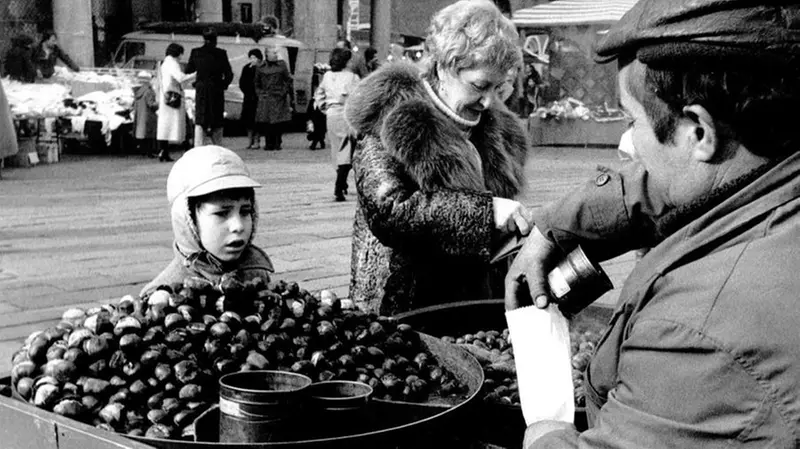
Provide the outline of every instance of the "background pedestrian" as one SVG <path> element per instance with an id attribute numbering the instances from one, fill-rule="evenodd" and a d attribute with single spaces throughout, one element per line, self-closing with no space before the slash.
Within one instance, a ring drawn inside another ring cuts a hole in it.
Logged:
<path id="1" fill-rule="evenodd" d="M 334 48 L 330 57 L 330 70 L 325 73 L 319 86 L 315 92 L 314 98 L 315 106 L 326 115 L 327 128 L 331 143 L 330 149 L 333 163 L 336 169 L 336 177 L 334 195 L 336 201 L 345 201 L 345 196 L 347 189 L 347 177 L 351 168 L 353 146 L 349 138 L 351 131 L 344 114 L 344 107 L 349 96 L 355 89 L 360 79 L 358 75 L 351 71 L 348 64 L 353 52 L 344 48 Z"/>
<path id="2" fill-rule="evenodd" d="M 310 150 L 315 150 L 318 145 L 320 149 L 325 149 L 326 145 L 325 141 L 327 132 L 327 122 L 325 114 L 318 108 L 313 96 L 308 104 L 307 111 L 308 120 L 307 125 L 307 138 L 311 143 L 309 147 Z M 329 70 L 329 66 L 327 67 L 323 64 L 317 64 L 314 68 L 312 78 L 312 92 L 316 92 L 323 76 L 325 72 Z"/>
<path id="3" fill-rule="evenodd" d="M 195 89 L 195 115 L 194 146 L 204 146 L 204 138 L 209 137 L 214 144 L 218 145 L 222 143 L 225 105 L 224 93 L 233 79 L 233 73 L 226 51 L 217 47 L 217 32 L 212 28 L 208 28 L 203 32 L 204 46 L 192 50 L 186 68 L 187 74 L 196 72 Z"/>
<path id="4" fill-rule="evenodd" d="M 136 141 L 137 150 L 141 153 L 153 157 L 157 156 L 155 151 L 158 123 L 158 117 L 157 112 L 159 104 L 154 85 L 157 81 L 148 71 L 142 71 L 137 74 L 137 79 L 140 84 L 134 90 L 134 137 Z"/>
<path id="5" fill-rule="evenodd" d="M 158 99 L 159 100 L 157 130 L 157 138 L 160 150 L 158 156 L 160 161 L 165 162 L 172 161 L 169 152 L 169 144 L 183 144 L 186 138 L 186 128 L 187 124 L 184 91 L 183 85 L 194 80 L 196 73 L 185 74 L 180 66 L 180 59 L 184 52 L 184 48 L 180 44 L 170 43 L 165 51 L 166 55 L 158 71 L 159 80 L 158 84 L 159 88 Z M 179 103 L 171 105 L 167 104 L 168 95 L 179 95 Z"/>
<path id="6" fill-rule="evenodd" d="M 253 49 L 248 52 L 249 63 L 243 67 L 239 78 L 239 85 L 243 95 L 242 111 L 240 120 L 242 125 L 247 131 L 249 142 L 247 149 L 258 149 L 260 139 L 256 130 L 255 118 L 257 103 L 257 97 L 255 89 L 255 76 L 257 68 L 263 63 L 263 53 L 258 49 Z"/>
<path id="7" fill-rule="evenodd" d="M 14 80 L 26 83 L 31 83 L 35 82 L 37 74 L 35 65 L 33 61 L 33 47 L 34 39 L 27 35 L 19 35 L 12 38 L 11 43 L 11 47 L 6 53 L 4 60 L 4 74 Z"/>
<path id="8" fill-rule="evenodd" d="M 280 150 L 282 145 L 282 125 L 292 119 L 294 100 L 293 80 L 286 62 L 280 59 L 277 46 L 272 45 L 265 48 L 265 62 L 256 69 L 255 82 L 255 89 L 258 99 L 255 120 L 265 138 L 264 150 L 269 151 Z"/>
<path id="9" fill-rule="evenodd" d="M 80 72 L 79 66 L 60 48 L 56 34 L 52 31 L 48 30 L 43 33 L 42 38 L 34 54 L 34 62 L 41 77 L 45 79 L 51 78 L 55 72 L 55 66 L 58 61 L 62 62 L 70 69 L 75 72 Z"/>

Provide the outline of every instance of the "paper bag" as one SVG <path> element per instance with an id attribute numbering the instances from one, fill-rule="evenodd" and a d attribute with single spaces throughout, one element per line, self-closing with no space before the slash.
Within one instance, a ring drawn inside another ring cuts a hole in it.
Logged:
<path id="1" fill-rule="evenodd" d="M 514 351 L 519 391 L 523 415 L 527 425 L 543 420 L 557 420 L 572 423 L 574 419 L 574 387 L 572 381 L 569 328 L 567 319 L 563 316 L 555 304 L 551 304 L 547 309 L 539 309 L 534 306 L 523 307 L 506 313 L 506 318 Z"/>

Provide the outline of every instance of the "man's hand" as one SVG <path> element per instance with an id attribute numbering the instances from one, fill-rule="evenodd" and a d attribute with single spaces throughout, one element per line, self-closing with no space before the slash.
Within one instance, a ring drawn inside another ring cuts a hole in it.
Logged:
<path id="1" fill-rule="evenodd" d="M 529 449 L 543 436 L 550 432 L 562 430 L 566 430 L 575 429 L 574 425 L 568 422 L 553 420 L 536 421 L 529 426 L 528 426 L 525 432 L 522 448 L 525 449 Z"/>
<path id="2" fill-rule="evenodd" d="M 506 296 L 505 300 L 506 310 L 510 311 L 530 304 L 531 298 L 536 306 L 543 309 L 547 307 L 551 300 L 547 277 L 548 273 L 556 264 L 563 252 L 552 242 L 545 237 L 535 226 L 515 259 L 507 274 L 505 282 Z"/>

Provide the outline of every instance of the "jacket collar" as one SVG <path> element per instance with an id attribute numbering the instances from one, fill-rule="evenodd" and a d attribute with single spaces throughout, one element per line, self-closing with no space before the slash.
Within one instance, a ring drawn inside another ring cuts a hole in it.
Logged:
<path id="1" fill-rule="evenodd" d="M 638 284 L 629 286 L 635 290 L 640 290 L 652 281 L 652 276 L 661 275 L 675 266 L 701 257 L 722 247 L 732 246 L 753 235 L 744 232 L 756 226 L 767 226 L 763 217 L 785 204 L 800 197 L 800 151 L 777 164 L 756 179 L 669 236 L 649 252 L 636 267 L 629 278 L 638 280 Z M 652 274 L 646 278 L 641 277 L 647 273 Z"/>

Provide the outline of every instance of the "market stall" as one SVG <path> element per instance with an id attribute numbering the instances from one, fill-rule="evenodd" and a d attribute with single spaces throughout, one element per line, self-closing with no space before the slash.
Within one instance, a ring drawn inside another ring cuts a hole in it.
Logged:
<path id="1" fill-rule="evenodd" d="M 88 69 L 76 73 L 58 66 L 55 76 L 48 80 L 35 83 L 24 83 L 2 78 L 2 84 L 8 98 L 20 148 L 19 152 L 6 163 L 10 166 L 27 166 L 39 163 L 54 163 L 58 161 L 62 152 L 84 148 L 94 152 L 107 152 L 110 147 L 122 150 L 122 135 L 129 134 L 133 118 L 132 114 L 134 77 L 132 71 L 101 69 Z"/>
<path id="2" fill-rule="evenodd" d="M 618 20 L 635 4 L 636 0 L 558 0 L 513 12 L 512 19 L 523 35 L 525 54 L 533 56 L 537 60 L 536 69 L 540 72 L 541 84 L 538 88 L 540 107 L 530 114 L 528 127 L 533 145 L 608 146 L 616 146 L 627 125 L 625 116 L 617 107 L 619 100 L 616 81 L 617 71 L 615 64 L 599 65 L 592 60 L 592 45 L 611 25 Z"/>
<path id="3" fill-rule="evenodd" d="M 188 449 L 293 447 L 298 448 L 407 448 L 432 447 L 473 448 L 491 444 L 517 448 L 524 430 L 511 345 L 503 318 L 503 300 L 440 305 L 391 317 L 362 313 L 327 290 L 312 294 L 295 283 L 223 280 L 218 286 L 192 277 L 157 292 L 144 299 L 126 296 L 101 307 L 65 310 L 59 323 L 32 333 L 12 358 L 11 376 L 0 380 L 0 420 L 16 426 L 0 426 L 0 437 L 12 447 L 65 448 L 143 448 Z M 600 309 L 572 322 L 575 357 L 584 361 L 599 337 L 611 310 Z M 577 426 L 584 429 L 582 389 L 576 387 Z M 573 367 L 578 371 L 586 365 L 573 357 Z"/>

